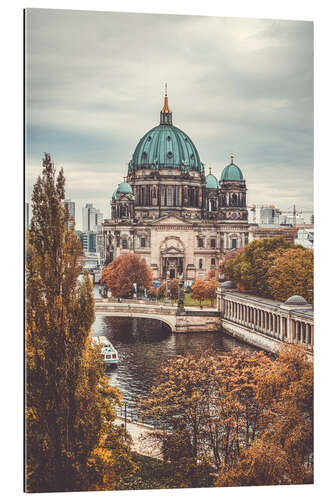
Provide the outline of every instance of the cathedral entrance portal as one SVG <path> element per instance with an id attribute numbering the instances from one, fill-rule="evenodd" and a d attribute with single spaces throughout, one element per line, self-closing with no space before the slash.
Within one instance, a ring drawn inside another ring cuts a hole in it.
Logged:
<path id="1" fill-rule="evenodd" d="M 177 278 L 182 275 L 184 271 L 185 251 L 184 245 L 181 240 L 178 236 L 169 236 L 165 238 L 160 247 L 160 280 L 171 279 Z"/>
<path id="2" fill-rule="evenodd" d="M 183 275 L 183 257 L 162 257 L 162 275 L 161 277 L 163 280 L 167 278 L 174 279 L 172 278 L 177 278 L 181 275 Z"/>

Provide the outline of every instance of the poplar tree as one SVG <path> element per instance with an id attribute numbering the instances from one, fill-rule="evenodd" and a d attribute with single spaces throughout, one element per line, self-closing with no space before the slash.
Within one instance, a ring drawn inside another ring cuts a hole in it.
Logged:
<path id="1" fill-rule="evenodd" d="M 124 432 L 112 424 L 116 416 L 115 404 L 120 402 L 120 392 L 109 387 L 103 371 L 102 358 L 98 348 L 92 346 L 89 334 L 94 318 L 94 306 L 91 283 L 87 274 L 82 281 L 78 280 L 82 267 L 82 249 L 74 229 L 74 224 L 67 224 L 70 218 L 68 211 L 62 205 L 65 195 L 65 180 L 62 168 L 57 176 L 49 154 L 45 154 L 42 173 L 34 186 L 32 200 L 33 215 L 27 235 L 26 262 L 26 490 L 30 492 L 41 492 L 110 489 L 114 488 L 121 471 L 131 470 L 132 465 L 124 439 Z"/>

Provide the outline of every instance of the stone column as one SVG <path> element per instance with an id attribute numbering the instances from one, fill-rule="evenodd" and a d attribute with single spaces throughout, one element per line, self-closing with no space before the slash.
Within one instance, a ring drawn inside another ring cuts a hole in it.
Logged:
<path id="1" fill-rule="evenodd" d="M 282 316 L 279 316 L 278 320 L 279 324 L 280 332 L 279 338 L 280 336 L 280 340 L 284 340 L 284 329 L 283 320 Z"/>
<path id="2" fill-rule="evenodd" d="M 292 341 L 292 325 L 291 321 L 292 321 L 290 317 L 288 316 L 286 321 L 286 325 L 287 331 L 286 330 L 287 336 L 287 340 L 290 344 Z"/>

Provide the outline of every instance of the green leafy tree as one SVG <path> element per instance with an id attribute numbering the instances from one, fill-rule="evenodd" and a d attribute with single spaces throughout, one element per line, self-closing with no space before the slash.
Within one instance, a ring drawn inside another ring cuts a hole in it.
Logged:
<path id="1" fill-rule="evenodd" d="M 287 249 L 278 254 L 274 253 L 272 262 L 267 274 L 267 281 L 270 293 L 275 300 L 284 301 L 293 295 L 302 295 L 309 303 L 313 302 L 314 259 L 313 251 L 300 247 Z"/>
<path id="2" fill-rule="evenodd" d="M 225 262 L 225 267 L 228 277 L 237 284 L 242 289 L 249 290 L 259 295 L 270 297 L 271 295 L 268 283 L 268 271 L 276 255 L 277 257 L 277 251 L 281 251 L 288 248 L 296 247 L 281 237 L 274 238 L 267 238 L 256 240 L 248 244 L 241 253 L 230 259 Z"/>
<path id="3" fill-rule="evenodd" d="M 122 469 L 129 470 L 132 466 L 123 431 L 114 426 L 115 406 L 122 399 L 118 390 L 110 388 L 104 375 L 100 350 L 91 345 L 90 330 L 94 317 L 94 305 L 91 281 L 87 275 L 80 281 L 82 250 L 72 223 L 68 229 L 69 213 L 61 206 L 65 196 L 65 178 L 61 169 L 57 177 L 49 155 L 45 154 L 42 173 L 35 184 L 32 197 L 33 215 L 27 235 L 26 267 L 26 489 L 30 492 L 44 492 L 107 489 L 114 488 Z"/>

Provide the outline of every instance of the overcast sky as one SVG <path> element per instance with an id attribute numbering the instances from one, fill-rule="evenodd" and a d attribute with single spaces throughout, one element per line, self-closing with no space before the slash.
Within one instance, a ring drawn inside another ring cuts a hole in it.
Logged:
<path id="1" fill-rule="evenodd" d="M 57 167 L 63 166 L 66 179 L 66 196 L 76 202 L 77 226 L 81 227 L 81 208 L 86 203 L 92 203 L 110 218 L 109 201 L 114 190 L 127 172 L 127 165 L 140 138 L 150 129 L 159 123 L 159 113 L 162 106 L 164 81 L 168 83 L 169 104 L 173 112 L 173 123 L 189 135 L 196 146 L 207 173 L 210 165 L 214 174 L 219 177 L 232 152 L 247 182 L 249 204 L 269 203 L 285 210 L 293 205 L 308 210 L 312 210 L 313 182 L 313 25 L 309 22 L 204 17 L 29 9 L 27 13 L 26 45 L 27 61 L 27 105 L 26 191 L 29 202 L 34 183 L 41 169 L 41 162 L 44 152 L 49 152 Z"/>

